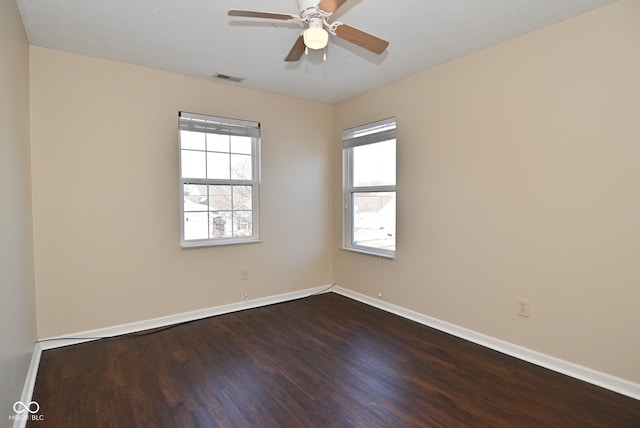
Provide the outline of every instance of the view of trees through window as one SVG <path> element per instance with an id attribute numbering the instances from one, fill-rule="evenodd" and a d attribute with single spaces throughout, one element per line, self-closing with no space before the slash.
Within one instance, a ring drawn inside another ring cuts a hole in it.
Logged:
<path id="1" fill-rule="evenodd" d="M 252 186 L 220 185 L 204 185 L 184 184 L 184 232 L 186 240 L 242 236 L 252 236 Z"/>

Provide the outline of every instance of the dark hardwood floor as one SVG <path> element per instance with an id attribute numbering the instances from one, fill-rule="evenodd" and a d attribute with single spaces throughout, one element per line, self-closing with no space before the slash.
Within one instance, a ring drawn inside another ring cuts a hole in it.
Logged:
<path id="1" fill-rule="evenodd" d="M 333 293 L 328 293 L 294 301 L 200 320 L 149 334 L 114 338 L 43 351 L 33 397 L 39 404 L 43 420 L 29 422 L 28 427 L 410 427 L 640 427 L 640 401 L 626 397 L 493 351 Z"/>

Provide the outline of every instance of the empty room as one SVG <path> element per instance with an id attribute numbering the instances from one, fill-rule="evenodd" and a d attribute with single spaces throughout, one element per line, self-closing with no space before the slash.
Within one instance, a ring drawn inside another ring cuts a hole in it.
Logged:
<path id="1" fill-rule="evenodd" d="M 4 0 L 0 10 L 0 427 L 340 427 L 559 426 L 638 427 L 640 417 L 640 0 L 408 0 L 133 1 Z"/>

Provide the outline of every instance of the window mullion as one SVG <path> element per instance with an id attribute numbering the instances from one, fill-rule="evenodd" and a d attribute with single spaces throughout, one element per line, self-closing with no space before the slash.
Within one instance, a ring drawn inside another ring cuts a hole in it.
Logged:
<path id="1" fill-rule="evenodd" d="M 182 178 L 179 182 L 183 185 L 191 184 L 196 185 L 227 185 L 254 186 L 258 183 L 253 180 L 231 180 L 209 179 L 202 179 Z"/>
<path id="2" fill-rule="evenodd" d="M 371 192 L 393 192 L 397 189 L 395 185 L 386 185 L 384 186 L 363 186 L 353 187 L 349 190 L 354 193 Z"/>
<path id="3" fill-rule="evenodd" d="M 255 185 L 257 181 L 251 180 L 235 180 L 213 179 L 199 179 L 183 178 L 180 183 L 187 184 L 215 185 Z"/>

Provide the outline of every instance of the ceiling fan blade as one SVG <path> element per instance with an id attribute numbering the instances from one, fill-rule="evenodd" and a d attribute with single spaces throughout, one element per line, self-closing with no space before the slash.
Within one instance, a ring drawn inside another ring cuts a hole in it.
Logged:
<path id="1" fill-rule="evenodd" d="M 293 15 L 265 12 L 248 11 L 232 9 L 228 11 L 228 16 L 238 17 L 261 18 L 280 20 L 291 20 L 299 18 Z"/>
<path id="2" fill-rule="evenodd" d="M 355 44 L 374 53 L 379 54 L 385 51 L 389 44 L 389 42 L 372 35 L 356 28 L 345 24 L 337 24 L 334 31 L 336 36 Z"/>
<path id="3" fill-rule="evenodd" d="M 285 59 L 286 62 L 295 62 L 300 60 L 305 51 L 306 47 L 304 43 L 303 35 L 300 35 L 294 44 L 292 48 L 289 53 Z"/>
<path id="4" fill-rule="evenodd" d="M 323 11 L 330 13 L 333 13 L 348 0 L 321 0 L 317 7 Z"/>

